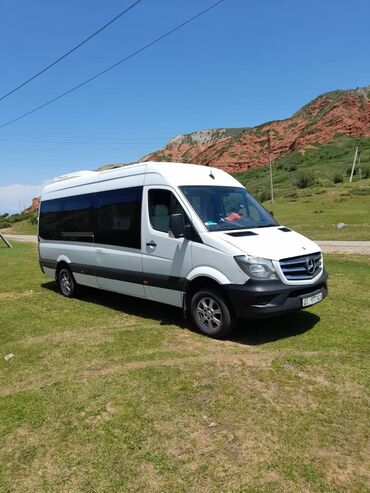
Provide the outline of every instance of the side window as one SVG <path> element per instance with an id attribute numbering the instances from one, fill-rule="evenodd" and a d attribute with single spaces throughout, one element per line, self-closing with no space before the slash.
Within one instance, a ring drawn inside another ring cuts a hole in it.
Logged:
<path id="1" fill-rule="evenodd" d="M 59 240 L 61 237 L 60 229 L 60 225 L 62 218 L 62 199 L 55 199 L 51 200 L 43 201 L 42 200 L 40 210 L 39 233 L 41 238 L 49 240 Z"/>
<path id="2" fill-rule="evenodd" d="M 45 239 L 53 240 L 74 241 L 92 241 L 92 236 L 78 236 L 78 233 L 92 233 L 94 220 L 93 203 L 93 194 L 84 194 L 75 196 L 45 201 L 41 203 L 40 218 L 40 236 Z"/>
<path id="3" fill-rule="evenodd" d="M 150 189 L 148 193 L 148 199 L 149 217 L 151 225 L 155 230 L 167 233 L 169 229 L 169 216 L 172 214 L 176 214 L 180 213 L 183 215 L 185 224 L 189 224 L 189 222 L 185 212 L 179 202 L 171 191 L 163 189 Z"/>
<path id="4" fill-rule="evenodd" d="M 63 199 L 63 218 L 61 231 L 67 234 L 62 236 L 68 236 L 69 232 L 73 233 L 72 237 L 80 232 L 93 234 L 93 194 L 86 194 L 84 195 L 74 196 Z"/>
<path id="5" fill-rule="evenodd" d="M 141 217 L 142 187 L 129 188 L 96 193 L 96 219 L 95 242 L 104 244 L 113 245 L 124 246 L 132 248 L 141 248 Z"/>

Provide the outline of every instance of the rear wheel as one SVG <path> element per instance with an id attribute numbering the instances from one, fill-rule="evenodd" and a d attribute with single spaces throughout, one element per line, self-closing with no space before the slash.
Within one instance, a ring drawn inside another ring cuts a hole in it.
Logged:
<path id="1" fill-rule="evenodd" d="M 227 302 L 224 298 L 221 293 L 212 289 L 205 289 L 195 293 L 192 298 L 191 303 L 191 313 L 192 319 L 198 329 L 206 335 L 216 338 L 223 338 L 232 332 L 236 324 L 236 320 L 234 315 Z"/>
<path id="2" fill-rule="evenodd" d="M 57 281 L 58 279 L 58 285 L 61 292 L 63 296 L 71 298 L 75 296 L 77 287 L 77 284 L 70 269 L 66 267 L 62 267 L 59 271 Z"/>

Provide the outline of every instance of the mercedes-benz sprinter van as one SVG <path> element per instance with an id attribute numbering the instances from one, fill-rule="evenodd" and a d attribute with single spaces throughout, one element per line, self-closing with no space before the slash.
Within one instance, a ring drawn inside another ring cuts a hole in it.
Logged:
<path id="1" fill-rule="evenodd" d="M 299 310 L 320 302 L 327 294 L 327 275 L 324 268 L 321 250 L 315 243 L 277 222 L 248 192 L 238 181 L 224 171 L 200 165 L 149 162 L 129 165 L 108 171 L 84 171 L 57 178 L 43 189 L 40 208 L 38 233 L 40 264 L 42 271 L 56 280 L 62 294 L 67 297 L 75 296 L 79 284 L 160 302 L 182 308 L 185 315 L 189 315 L 197 328 L 207 335 L 219 338 L 231 332 L 238 318 L 252 318 L 269 316 Z"/>

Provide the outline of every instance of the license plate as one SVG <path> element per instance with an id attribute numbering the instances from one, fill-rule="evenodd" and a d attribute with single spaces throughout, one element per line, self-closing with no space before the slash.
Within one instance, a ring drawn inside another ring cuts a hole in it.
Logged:
<path id="1" fill-rule="evenodd" d="M 320 293 L 307 297 L 303 298 L 302 301 L 302 306 L 305 307 L 310 306 L 317 303 L 321 301 L 323 297 L 322 293 L 320 291 Z"/>

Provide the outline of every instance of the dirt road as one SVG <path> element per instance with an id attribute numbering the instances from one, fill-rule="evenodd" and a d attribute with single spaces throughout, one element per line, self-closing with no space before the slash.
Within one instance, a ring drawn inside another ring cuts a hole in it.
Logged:
<path id="1" fill-rule="evenodd" d="M 11 241 L 16 240 L 16 241 L 29 242 L 37 242 L 37 236 L 31 235 L 23 235 L 7 234 L 3 234 L 3 235 L 7 240 Z"/>
<path id="2" fill-rule="evenodd" d="M 344 253 L 353 254 L 351 253 L 358 254 L 370 254 L 370 241 L 332 241 L 328 240 L 326 241 L 316 241 L 319 245 L 324 253 Z"/>

